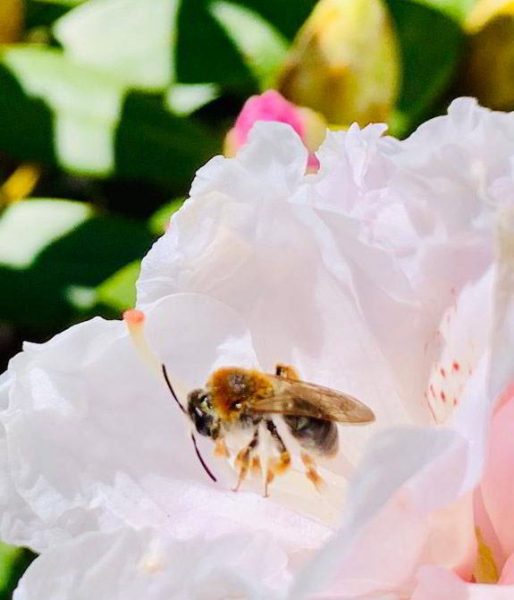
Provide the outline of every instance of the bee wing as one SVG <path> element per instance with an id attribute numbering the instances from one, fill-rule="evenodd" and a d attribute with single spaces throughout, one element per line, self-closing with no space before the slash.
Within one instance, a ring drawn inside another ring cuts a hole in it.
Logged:
<path id="1" fill-rule="evenodd" d="M 270 396 L 253 400 L 250 405 L 251 410 L 257 413 L 276 413 L 285 415 L 309 417 L 345 423 L 369 423 L 375 421 L 375 416 L 372 410 L 364 404 L 352 396 L 318 385 L 300 381 L 290 380 L 280 377 L 270 375 L 274 390 L 274 394 Z"/>

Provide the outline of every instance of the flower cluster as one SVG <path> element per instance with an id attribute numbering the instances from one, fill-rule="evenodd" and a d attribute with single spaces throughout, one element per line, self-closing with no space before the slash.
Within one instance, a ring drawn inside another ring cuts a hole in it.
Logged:
<path id="1" fill-rule="evenodd" d="M 472 99 L 454 101 L 448 115 L 431 120 L 404 142 L 389 138 L 381 124 L 329 133 L 317 154 L 320 170 L 306 175 L 307 149 L 289 124 L 258 123 L 234 158 L 216 157 L 198 172 L 188 201 L 142 263 L 137 306 L 145 315 L 145 337 L 137 350 L 124 322 L 97 319 L 75 326 L 42 345 L 27 344 L 0 380 L 2 539 L 41 552 L 20 583 L 15 600 L 66 599 L 255 599 L 348 598 L 433 600 L 510 598 L 514 593 L 514 528 L 509 520 L 513 501 L 514 345 L 514 116 L 482 110 Z M 189 441 L 184 419 L 152 361 L 164 363 L 179 397 L 202 385 L 217 366 L 236 365 L 272 372 L 277 363 L 293 364 L 303 379 L 352 394 L 374 410 L 376 422 L 364 427 L 340 427 L 340 454 L 319 468 L 327 486 L 321 494 L 307 481 L 296 459 L 290 472 L 274 481 L 269 499 L 254 492 L 251 482 L 233 494 L 234 474 L 227 463 L 211 456 L 209 439 L 200 448 L 219 480 L 215 484 L 206 476 Z"/>

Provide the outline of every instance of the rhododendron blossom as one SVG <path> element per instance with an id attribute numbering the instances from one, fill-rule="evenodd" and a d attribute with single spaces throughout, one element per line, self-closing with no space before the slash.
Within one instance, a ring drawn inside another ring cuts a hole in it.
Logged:
<path id="1" fill-rule="evenodd" d="M 346 132 L 329 132 L 318 153 L 320 171 L 306 174 L 307 149 L 290 125 L 257 122 L 235 158 L 215 157 L 197 173 L 188 201 L 143 261 L 136 306 L 144 327 L 130 334 L 125 322 L 96 319 L 74 326 L 43 345 L 27 344 L 0 380 L 2 439 L 2 539 L 42 553 L 20 581 L 15 600 L 110 598 L 295 599 L 309 598 L 419 600 L 510 598 L 514 593 L 514 535 L 509 516 L 513 500 L 514 344 L 514 116 L 482 110 L 472 99 L 454 101 L 448 115 L 431 120 L 404 142 L 385 136 L 385 126 L 352 127 Z M 171 396 L 160 369 L 163 364 L 179 400 L 203 385 L 218 366 L 252 367 L 271 374 L 277 362 L 295 367 L 303 379 L 350 394 L 374 410 L 376 422 L 362 427 L 339 426 L 340 452 L 333 460 L 320 461 L 319 470 L 326 484 L 321 493 L 309 482 L 294 448 L 292 469 L 272 482 L 269 499 L 261 496 L 258 478 L 248 478 L 237 494 L 231 491 L 237 477 L 229 461 L 214 456 L 210 439 L 197 439 L 202 456 L 218 480 L 213 483 L 199 462 L 190 439 L 190 425 Z"/>

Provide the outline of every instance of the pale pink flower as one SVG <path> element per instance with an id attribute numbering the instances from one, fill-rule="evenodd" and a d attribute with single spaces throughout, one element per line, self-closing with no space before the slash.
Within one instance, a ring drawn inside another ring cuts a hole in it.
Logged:
<path id="1" fill-rule="evenodd" d="M 278 123 L 257 123 L 235 159 L 216 157 L 198 172 L 188 201 L 144 260 L 138 287 L 138 307 L 146 314 L 146 337 L 154 355 L 165 364 L 180 394 L 204 384 L 210 371 L 221 365 L 255 366 L 270 373 L 278 361 L 294 365 L 305 379 L 353 394 L 374 409 L 377 420 L 371 427 L 340 427 L 341 455 L 321 468 L 328 490 L 320 495 L 306 479 L 300 466 L 276 481 L 267 500 L 256 493 L 251 481 L 237 495 L 229 491 L 235 477 L 229 466 L 212 458 L 208 439 L 200 447 L 220 482 L 211 483 L 196 459 L 179 412 L 163 382 L 137 353 L 123 322 L 97 319 L 75 326 L 42 346 L 28 344 L 0 380 L 2 539 L 27 545 L 42 553 L 21 581 L 16 600 L 39 600 L 54 592 L 59 600 L 113 598 L 161 600 L 242 598 L 300 600 L 304 598 L 426 600 L 439 589 L 441 598 L 505 598 L 509 586 L 472 583 L 493 564 L 502 583 L 509 584 L 513 537 L 507 524 L 511 487 L 503 476 L 514 464 L 508 437 L 514 365 L 514 268 L 511 161 L 514 154 L 513 117 L 485 111 L 468 99 L 453 103 L 448 116 L 431 121 L 403 143 L 383 136 L 381 125 L 329 134 L 319 153 L 319 173 L 304 174 L 308 151 L 292 128 Z"/>

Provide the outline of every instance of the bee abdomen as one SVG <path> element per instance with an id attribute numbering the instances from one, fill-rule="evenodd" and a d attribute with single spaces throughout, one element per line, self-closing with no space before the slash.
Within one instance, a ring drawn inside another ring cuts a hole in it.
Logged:
<path id="1" fill-rule="evenodd" d="M 283 418 L 288 427 L 291 434 L 299 443 L 305 449 L 320 455 L 327 456 L 331 456 L 337 452 L 338 448 L 338 432 L 336 424 L 331 421 L 311 417 L 295 416 L 288 416 L 284 415 Z"/>

